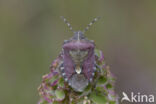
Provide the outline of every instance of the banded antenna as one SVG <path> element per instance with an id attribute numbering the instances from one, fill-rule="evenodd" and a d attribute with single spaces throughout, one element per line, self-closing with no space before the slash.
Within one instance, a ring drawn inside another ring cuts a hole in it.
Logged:
<path id="1" fill-rule="evenodd" d="M 101 18 L 102 17 L 97 17 L 92 21 L 90 22 L 84 30 L 83 33 L 85 33 L 93 24 Z"/>
<path id="2" fill-rule="evenodd" d="M 61 16 L 61 20 L 62 18 L 65 23 L 66 25 L 67 23 L 67 25 L 72 32 L 74 33 L 74 31 L 71 25 L 67 20 L 65 17 Z"/>

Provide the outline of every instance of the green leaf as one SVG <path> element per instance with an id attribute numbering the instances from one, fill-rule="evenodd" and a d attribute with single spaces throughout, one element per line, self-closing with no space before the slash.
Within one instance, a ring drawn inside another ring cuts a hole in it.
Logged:
<path id="1" fill-rule="evenodd" d="M 92 92 L 89 98 L 96 104 L 103 104 L 107 103 L 107 99 L 106 96 L 102 95 L 99 91 L 99 93 L 96 93 L 95 91 L 93 92 Z"/>
<path id="2" fill-rule="evenodd" d="M 109 104 L 116 104 L 116 101 L 110 101 Z"/>
<path id="3" fill-rule="evenodd" d="M 95 53 L 99 58 L 100 56 L 100 51 L 97 49 L 95 49 Z"/>
<path id="4" fill-rule="evenodd" d="M 113 86 L 109 83 L 105 86 L 109 89 L 113 88 L 111 87 Z"/>
<path id="5" fill-rule="evenodd" d="M 55 92 L 56 98 L 60 100 L 63 100 L 65 98 L 65 94 L 63 90 L 61 89 L 57 89 Z"/>
<path id="6" fill-rule="evenodd" d="M 64 82 L 63 78 L 60 78 L 58 85 L 60 87 L 64 87 Z"/>
<path id="7" fill-rule="evenodd" d="M 97 84 L 102 84 L 106 83 L 107 79 L 106 77 L 102 76 L 100 76 L 98 80 Z"/>
<path id="8" fill-rule="evenodd" d="M 51 104 L 61 104 L 59 102 L 55 101 Z"/>
<path id="9" fill-rule="evenodd" d="M 54 75 L 56 76 L 54 76 L 50 79 L 49 80 L 50 83 L 52 83 L 59 78 L 57 77 L 59 76 Z"/>

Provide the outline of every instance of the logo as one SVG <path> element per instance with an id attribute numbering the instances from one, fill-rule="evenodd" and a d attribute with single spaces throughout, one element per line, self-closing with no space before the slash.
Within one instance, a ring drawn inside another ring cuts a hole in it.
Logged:
<path id="1" fill-rule="evenodd" d="M 122 94 L 123 96 L 121 100 L 121 102 L 126 101 L 131 102 L 135 102 L 133 103 L 137 102 L 144 103 L 142 102 L 153 103 L 154 101 L 154 95 L 150 94 L 152 95 L 148 95 L 139 93 L 136 94 L 133 92 L 132 91 L 130 96 L 128 96 L 124 91 Z"/>

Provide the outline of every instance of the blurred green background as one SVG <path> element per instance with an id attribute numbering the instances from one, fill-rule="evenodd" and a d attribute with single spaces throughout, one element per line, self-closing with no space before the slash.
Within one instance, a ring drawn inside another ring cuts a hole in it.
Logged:
<path id="1" fill-rule="evenodd" d="M 117 77 L 116 86 L 116 91 L 120 97 L 123 91 L 128 93 L 132 92 L 144 94 L 156 94 L 156 0 L 0 0 L 0 84 L 0 104 L 36 104 L 39 98 L 37 88 L 41 82 L 41 76 L 49 72 L 49 66 L 51 63 L 57 56 L 61 50 L 61 47 L 64 40 L 69 38 L 73 35 L 72 33 L 60 18 L 60 16 L 66 17 L 75 30 L 83 30 L 91 20 L 98 16 L 103 17 L 86 32 L 86 36 L 90 39 L 95 40 L 97 47 L 103 51 L 107 62 L 111 67 L 111 71 Z"/>

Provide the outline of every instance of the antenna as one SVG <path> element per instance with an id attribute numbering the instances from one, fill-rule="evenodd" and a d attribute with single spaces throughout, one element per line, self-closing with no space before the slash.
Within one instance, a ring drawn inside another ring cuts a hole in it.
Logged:
<path id="1" fill-rule="evenodd" d="M 65 23 L 66 25 L 67 23 L 67 25 L 72 32 L 74 33 L 74 31 L 71 25 L 67 20 L 65 17 L 61 16 L 61 20 L 62 18 Z"/>
<path id="2" fill-rule="evenodd" d="M 94 23 L 100 19 L 102 17 L 97 17 L 92 21 L 90 22 L 84 30 L 83 33 L 85 33 L 93 24 Z"/>

